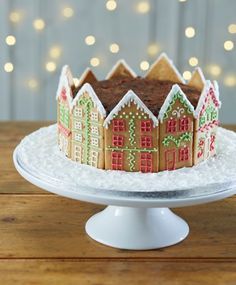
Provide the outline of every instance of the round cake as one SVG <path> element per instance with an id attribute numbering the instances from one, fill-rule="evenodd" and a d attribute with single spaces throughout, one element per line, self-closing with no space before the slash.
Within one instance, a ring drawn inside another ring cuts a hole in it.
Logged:
<path id="1" fill-rule="evenodd" d="M 218 115 L 220 105 L 218 84 L 205 79 L 200 68 L 196 68 L 187 84 L 166 54 L 161 54 L 151 67 L 144 78 L 137 76 L 124 60 L 119 60 L 109 73 L 105 80 L 99 81 L 90 69 L 86 69 L 79 80 L 74 78 L 68 66 L 64 66 L 61 73 L 57 94 L 58 114 L 57 120 L 58 128 L 58 145 L 61 151 L 69 158 L 80 163 L 107 170 L 135 172 L 155 172 L 193 166 L 216 154 Z"/>

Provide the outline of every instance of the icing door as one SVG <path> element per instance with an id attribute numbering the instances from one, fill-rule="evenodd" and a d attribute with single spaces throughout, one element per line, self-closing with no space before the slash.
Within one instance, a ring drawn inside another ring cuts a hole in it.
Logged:
<path id="1" fill-rule="evenodd" d="M 172 150 L 167 150 L 165 153 L 165 169 L 168 170 L 173 170 L 175 169 L 176 157 L 176 150 L 174 149 L 170 149 Z"/>

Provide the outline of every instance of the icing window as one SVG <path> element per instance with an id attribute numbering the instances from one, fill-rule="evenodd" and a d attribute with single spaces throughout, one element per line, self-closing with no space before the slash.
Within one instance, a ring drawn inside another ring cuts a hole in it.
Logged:
<path id="1" fill-rule="evenodd" d="M 93 138 L 92 136 L 91 141 L 91 145 L 97 147 L 98 147 L 98 142 L 99 142 L 98 138 Z"/>
<path id="2" fill-rule="evenodd" d="M 99 135 L 98 127 L 94 126 L 91 126 L 91 133 L 97 135 Z"/>
<path id="3" fill-rule="evenodd" d="M 82 130 L 82 122 L 75 121 L 75 129 L 78 130 Z"/>
<path id="4" fill-rule="evenodd" d="M 177 123 L 176 119 L 171 119 L 167 121 L 166 126 L 166 132 L 169 133 L 175 133 L 177 129 Z"/>
<path id="5" fill-rule="evenodd" d="M 150 132 L 152 129 L 152 125 L 151 120 L 142 120 L 141 123 L 141 132 Z"/>
<path id="6" fill-rule="evenodd" d="M 150 136 L 141 136 L 141 147 L 146 148 L 151 148 L 152 146 L 152 137 Z"/>
<path id="7" fill-rule="evenodd" d="M 184 148 L 180 148 L 179 151 L 179 161 L 185 161 L 189 160 L 190 156 L 190 154 L 189 147 L 182 147 Z"/>
<path id="8" fill-rule="evenodd" d="M 125 120 L 121 119 L 114 119 L 113 122 L 113 131 L 117 132 L 121 132 L 125 131 Z"/>
<path id="9" fill-rule="evenodd" d="M 113 135 L 112 140 L 112 145 L 115 146 L 121 147 L 124 146 L 124 137 L 120 135 Z"/>
<path id="10" fill-rule="evenodd" d="M 189 131 L 190 127 L 190 122 L 189 118 L 186 117 L 184 118 L 179 119 L 179 131 Z"/>
<path id="11" fill-rule="evenodd" d="M 75 107 L 74 111 L 74 115 L 77 117 L 83 118 L 82 117 L 83 113 L 81 108 Z"/>
<path id="12" fill-rule="evenodd" d="M 91 115 L 91 120 L 96 121 L 98 121 L 98 113 L 96 112 L 92 112 Z"/>
<path id="13" fill-rule="evenodd" d="M 75 140 L 79 142 L 82 142 L 82 134 L 75 133 Z"/>
<path id="14" fill-rule="evenodd" d="M 91 166 L 97 167 L 98 163 L 98 152 L 96 151 L 92 151 L 91 154 Z"/>
<path id="15" fill-rule="evenodd" d="M 153 165 L 152 167 L 153 162 L 152 155 L 151 153 L 141 153 L 140 158 L 140 171 L 146 173 L 148 172 L 152 172 L 152 169 Z"/>
<path id="16" fill-rule="evenodd" d="M 77 161 L 81 162 L 81 155 L 82 151 L 81 146 L 75 146 L 74 151 L 74 155 L 75 161 Z"/>
<path id="17" fill-rule="evenodd" d="M 123 153 L 121 152 L 112 152 L 111 155 L 111 165 L 113 170 L 123 170 Z"/>

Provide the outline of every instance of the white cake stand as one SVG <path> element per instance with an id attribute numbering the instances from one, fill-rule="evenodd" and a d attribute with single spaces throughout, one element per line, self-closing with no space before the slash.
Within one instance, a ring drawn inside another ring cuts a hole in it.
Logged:
<path id="1" fill-rule="evenodd" d="M 42 143 L 40 149 L 42 152 L 40 155 L 31 153 L 30 159 L 25 157 L 25 151 L 30 152 L 40 138 L 41 143 L 45 139 L 50 146 L 50 140 L 45 127 L 45 131 L 41 131 L 37 134 L 33 133 L 31 139 L 23 141 L 15 150 L 13 156 L 14 163 L 17 170 L 24 178 L 33 184 L 43 189 L 56 194 L 78 200 L 90 202 L 98 204 L 109 205 L 101 212 L 93 216 L 87 221 L 85 229 L 88 235 L 95 240 L 106 245 L 121 249 L 142 250 L 160 248 L 170 246 L 180 242 L 186 238 L 189 232 L 188 224 L 184 220 L 173 213 L 169 208 L 196 205 L 220 200 L 233 195 L 236 193 L 236 179 L 230 178 L 226 181 L 215 178 L 215 183 L 209 183 L 206 176 L 205 186 L 198 187 L 198 183 L 194 187 L 164 191 L 147 191 L 115 190 L 102 189 L 93 185 L 95 181 L 91 181 L 91 186 L 78 183 L 68 183 L 64 177 L 55 177 L 55 169 L 49 166 L 46 172 L 44 170 L 50 162 L 52 152 L 48 151 L 48 145 L 46 155 Z M 44 165 L 44 167 L 32 168 L 33 160 L 37 160 L 37 165 Z M 93 170 L 86 166 L 84 166 L 88 172 Z M 55 137 L 54 130 L 51 137 Z M 137 178 L 134 176 L 133 184 Z M 51 145 L 55 145 L 55 140 Z"/>

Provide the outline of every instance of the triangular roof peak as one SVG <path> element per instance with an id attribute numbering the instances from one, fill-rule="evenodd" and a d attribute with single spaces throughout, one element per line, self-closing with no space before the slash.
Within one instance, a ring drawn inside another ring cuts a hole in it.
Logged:
<path id="1" fill-rule="evenodd" d="M 184 84 L 185 82 L 183 78 L 175 66 L 172 61 L 167 55 L 166 53 L 162 53 L 152 65 L 147 73 L 145 77 L 148 79 L 155 79 L 163 81 L 168 80 L 168 81 L 172 81 L 176 83 L 180 83 Z"/>
<path id="2" fill-rule="evenodd" d="M 159 112 L 158 118 L 162 123 L 164 118 L 164 117 L 170 105 L 174 98 L 177 93 L 180 94 L 180 95 L 187 107 L 192 113 L 194 112 L 194 108 L 193 106 L 184 93 L 178 84 L 176 84 L 172 86 L 172 88 L 168 94 Z"/>
<path id="3" fill-rule="evenodd" d="M 106 79 L 110 79 L 114 78 L 118 76 L 124 76 L 133 78 L 137 77 L 136 73 L 132 70 L 132 68 L 128 65 L 124 59 L 122 59 L 116 62 L 116 63 L 109 72 L 106 77 Z"/>
<path id="4" fill-rule="evenodd" d="M 71 107 L 71 109 L 75 106 L 77 102 L 84 93 L 88 93 L 88 94 L 91 98 L 95 106 L 97 107 L 98 111 L 102 117 L 106 117 L 106 111 L 98 97 L 95 92 L 91 85 L 89 83 L 85 83 L 79 90 L 72 102 Z"/>
<path id="5" fill-rule="evenodd" d="M 64 65 L 62 69 L 59 81 L 59 83 L 56 95 L 56 99 L 58 99 L 60 97 L 63 86 L 64 87 L 66 91 L 66 95 L 69 102 L 70 104 L 73 98 L 72 89 L 75 88 L 74 83 L 73 77 L 70 69 L 68 65 Z"/>
<path id="6" fill-rule="evenodd" d="M 219 102 L 218 88 L 218 84 L 216 87 L 216 84 L 212 84 L 210 80 L 206 80 L 204 87 L 201 94 L 196 108 L 194 113 L 194 117 L 197 118 L 198 118 L 201 111 L 206 102 L 207 98 L 208 95 L 209 97 L 209 93 L 212 96 L 213 102 L 216 107 L 220 108 L 221 104 L 220 100 Z M 210 90 L 211 87 L 214 91 L 215 92 L 209 92 Z"/>
<path id="7" fill-rule="evenodd" d="M 107 117 L 104 122 L 104 127 L 108 128 L 109 123 L 110 123 L 113 118 L 114 115 L 118 114 L 122 109 L 122 108 L 131 103 L 133 103 L 138 106 L 137 107 L 137 108 L 146 113 L 153 122 L 154 126 L 156 126 L 158 125 L 158 121 L 156 117 L 154 115 L 146 106 L 138 96 L 131 90 L 129 90 L 120 101 L 113 109 Z"/>
<path id="8" fill-rule="evenodd" d="M 201 68 L 199 67 L 198 67 L 193 71 L 192 76 L 187 85 L 193 87 L 195 87 L 197 90 L 202 91 L 204 87 L 206 80 L 203 73 Z"/>
<path id="9" fill-rule="evenodd" d="M 93 84 L 93 83 L 98 81 L 92 70 L 90 68 L 86 68 L 84 72 L 82 74 L 78 80 L 77 86 L 81 86 L 86 83 L 88 83 Z"/>

